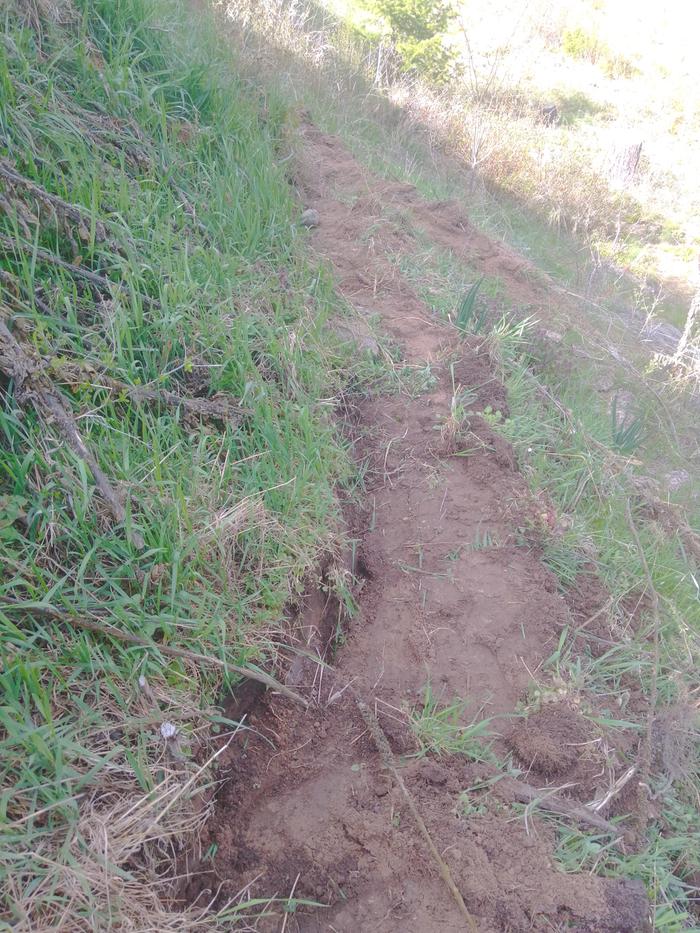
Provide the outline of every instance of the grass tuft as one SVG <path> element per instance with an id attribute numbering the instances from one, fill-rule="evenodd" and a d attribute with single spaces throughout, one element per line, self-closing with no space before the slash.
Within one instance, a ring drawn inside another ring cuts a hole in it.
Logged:
<path id="1" fill-rule="evenodd" d="M 491 742 L 495 735 L 492 730 L 490 718 L 482 719 L 478 715 L 467 722 L 468 702 L 457 698 L 447 704 L 442 704 L 433 694 L 431 685 L 427 682 L 424 692 L 422 703 L 414 708 L 411 714 L 411 725 L 420 747 L 419 755 L 462 755 L 473 761 L 494 761 L 495 757 L 491 749 Z"/>

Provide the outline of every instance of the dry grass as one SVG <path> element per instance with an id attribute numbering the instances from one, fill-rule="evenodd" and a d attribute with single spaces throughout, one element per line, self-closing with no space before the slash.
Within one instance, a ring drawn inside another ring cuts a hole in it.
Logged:
<path id="1" fill-rule="evenodd" d="M 345 136 L 360 150 L 370 138 L 375 151 L 382 146 L 370 121 L 376 119 L 397 142 L 391 156 L 411 169 L 426 159 L 419 148 L 432 152 L 438 170 L 442 152 L 463 167 L 472 196 L 483 189 L 491 197 L 507 196 L 532 216 L 554 229 L 574 236 L 585 258 L 614 277 L 623 269 L 638 279 L 641 301 L 679 321 L 692 290 L 684 278 L 689 275 L 692 244 L 682 230 L 688 215 L 676 171 L 664 174 L 663 151 L 644 146 L 636 175 L 621 184 L 612 169 L 622 146 L 643 131 L 626 124 L 627 96 L 619 98 L 620 118 L 613 122 L 614 105 L 567 86 L 546 91 L 527 79 L 528 44 L 559 61 L 561 45 L 567 22 L 539 22 L 528 31 L 515 16 L 502 43 L 484 50 L 465 50 L 465 77 L 456 85 L 440 91 L 400 74 L 387 42 L 359 39 L 357 30 L 328 11 L 327 5 L 353 14 L 356 4 L 316 0 L 274 0 L 267 5 L 251 0 L 235 3 L 220 0 L 215 5 L 234 27 L 233 36 L 243 61 L 255 73 L 262 66 L 281 73 L 292 97 L 314 101 L 316 119 L 344 128 Z M 559 107 L 561 123 L 548 125 L 541 109 L 554 101 Z M 625 79 L 607 79 L 601 71 L 601 80 L 617 88 Z M 453 40 L 463 46 L 461 35 Z"/>

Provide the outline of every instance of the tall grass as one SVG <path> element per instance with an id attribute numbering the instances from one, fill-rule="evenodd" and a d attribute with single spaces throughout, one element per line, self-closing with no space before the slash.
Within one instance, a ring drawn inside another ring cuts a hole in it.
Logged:
<path id="1" fill-rule="evenodd" d="M 35 196 L 25 184 L 7 186 L 0 205 L 2 317 L 28 352 L 34 351 L 69 402 L 84 440 L 127 506 L 123 527 L 109 516 L 84 464 L 30 405 L 20 406 L 11 380 L 0 383 L 0 649 L 2 653 L 0 725 L 0 919 L 16 929 L 188 929 L 229 924 L 238 907 L 208 918 L 202 905 L 182 915 L 166 905 L 174 857 L 206 818 L 212 729 L 228 733 L 237 726 L 222 721 L 215 704 L 236 678 L 227 666 L 273 661 L 289 601 L 301 593 L 306 575 L 338 536 L 333 486 L 349 475 L 348 464 L 329 417 L 350 360 L 325 327 L 335 301 L 328 276 L 309 265 L 295 220 L 298 208 L 285 175 L 284 110 L 279 101 L 238 78 L 230 56 L 207 18 L 181 3 L 152 0 L 77 0 L 73 3 L 8 5 L 0 38 L 0 156 L 27 180 L 80 209 L 81 221 Z M 181 406 L 134 400 L 129 387 L 167 390 L 186 398 L 225 399 L 241 411 L 238 419 L 194 418 Z M 66 268 L 44 261 L 39 248 L 109 280 L 112 286 L 94 287 Z M 83 629 L 80 621 L 134 635 L 152 645 L 147 649 Z M 175 647 L 215 659 L 212 664 L 166 654 Z"/>

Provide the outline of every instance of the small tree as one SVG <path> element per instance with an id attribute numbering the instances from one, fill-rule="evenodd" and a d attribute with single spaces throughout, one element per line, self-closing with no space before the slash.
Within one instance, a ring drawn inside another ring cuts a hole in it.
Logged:
<path id="1" fill-rule="evenodd" d="M 449 0 L 368 0 L 368 5 L 387 22 L 394 43 L 401 56 L 404 70 L 417 73 L 436 84 L 444 84 L 454 73 L 456 54 L 454 50 L 446 46 L 444 40 L 447 29 L 456 14 Z"/>

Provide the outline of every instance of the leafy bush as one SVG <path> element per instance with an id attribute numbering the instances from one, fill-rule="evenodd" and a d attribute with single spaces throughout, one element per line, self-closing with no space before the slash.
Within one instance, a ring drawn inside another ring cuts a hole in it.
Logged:
<path id="1" fill-rule="evenodd" d="M 606 76 L 610 78 L 628 78 L 637 74 L 638 70 L 631 61 L 621 54 L 615 53 L 605 43 L 592 33 L 588 32 L 580 27 L 564 31 L 562 38 L 562 47 L 564 52 L 573 58 L 599 64 Z"/>
<path id="2" fill-rule="evenodd" d="M 590 61 L 596 63 L 605 49 L 604 44 L 594 35 L 579 27 L 567 30 L 563 33 L 562 40 L 562 47 L 564 52 L 573 58 Z"/>
<path id="3" fill-rule="evenodd" d="M 437 85 L 446 83 L 455 74 L 456 52 L 445 44 L 445 34 L 455 14 L 452 4 L 442 0 L 371 0 L 370 7 L 387 23 L 393 40 L 402 60 L 402 70 L 415 73 Z"/>

